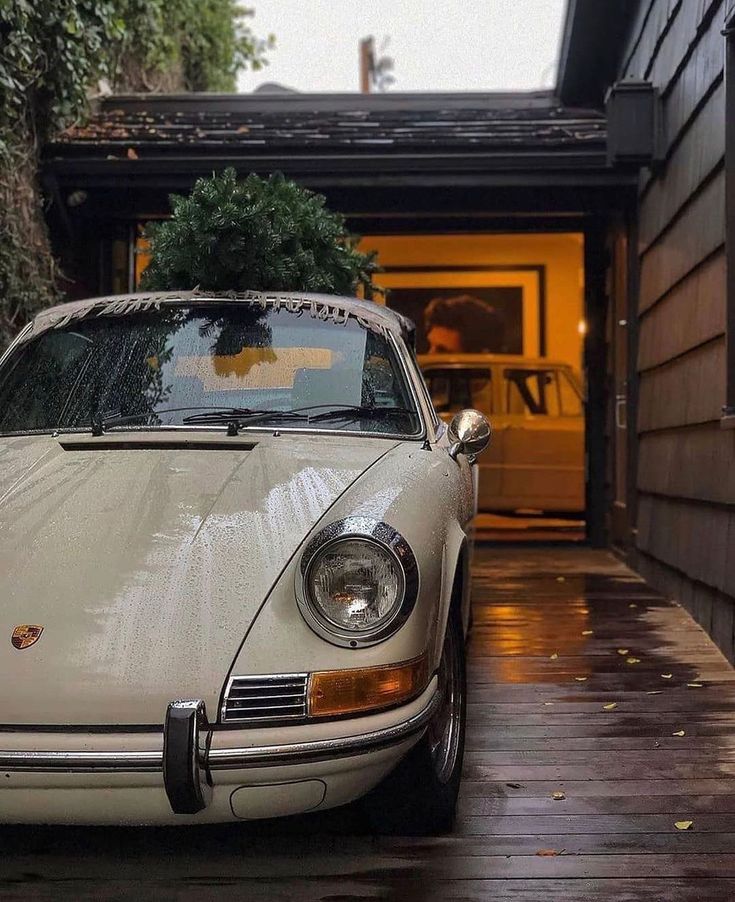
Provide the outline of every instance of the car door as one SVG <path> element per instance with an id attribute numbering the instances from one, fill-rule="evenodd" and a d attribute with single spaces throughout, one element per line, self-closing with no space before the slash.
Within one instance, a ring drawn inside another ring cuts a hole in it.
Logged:
<path id="1" fill-rule="evenodd" d="M 503 464 L 500 490 L 503 508 L 577 512 L 584 509 L 584 421 L 581 394 L 571 374 L 564 366 L 514 365 L 502 367 L 502 387 L 503 411 L 498 424 L 497 445 Z"/>
<path id="2" fill-rule="evenodd" d="M 425 368 L 424 373 L 436 412 L 448 423 L 457 412 L 472 407 L 483 413 L 492 423 L 494 411 L 492 367 L 479 365 L 443 365 Z M 499 450 L 491 439 L 489 447 L 478 459 L 478 509 L 485 510 L 497 505 L 500 494 L 502 461 Z"/>

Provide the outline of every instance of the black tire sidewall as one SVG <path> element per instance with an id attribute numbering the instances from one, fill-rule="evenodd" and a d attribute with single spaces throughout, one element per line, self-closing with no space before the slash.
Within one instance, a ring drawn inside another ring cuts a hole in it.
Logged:
<path id="1" fill-rule="evenodd" d="M 457 607 L 452 607 L 446 628 L 454 631 L 455 652 L 459 657 L 458 671 L 460 702 L 459 733 L 455 761 L 450 778 L 443 784 L 439 779 L 432 755 L 430 742 L 427 733 L 380 785 L 364 798 L 363 805 L 374 832 L 386 834 L 415 835 L 427 835 L 449 832 L 453 826 L 463 767 L 467 703 L 465 645 L 460 613 Z"/>

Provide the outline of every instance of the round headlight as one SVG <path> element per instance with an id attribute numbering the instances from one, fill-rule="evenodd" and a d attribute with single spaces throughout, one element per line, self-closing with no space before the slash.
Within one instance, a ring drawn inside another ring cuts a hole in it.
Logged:
<path id="1" fill-rule="evenodd" d="M 416 558 L 406 540 L 389 524 L 367 517 L 351 517 L 331 523 L 314 536 L 304 551 L 296 578 L 296 598 L 304 619 L 317 634 L 336 645 L 357 648 L 381 642 L 401 627 L 409 617 L 418 596 L 419 580 Z"/>
<path id="2" fill-rule="evenodd" d="M 359 634 L 376 630 L 391 621 L 400 608 L 404 591 L 404 580 L 402 570 L 395 556 L 387 549 L 372 541 L 360 538 L 346 538 L 332 543 L 316 554 L 309 567 L 306 580 L 309 599 L 318 617 L 337 629 Z"/>

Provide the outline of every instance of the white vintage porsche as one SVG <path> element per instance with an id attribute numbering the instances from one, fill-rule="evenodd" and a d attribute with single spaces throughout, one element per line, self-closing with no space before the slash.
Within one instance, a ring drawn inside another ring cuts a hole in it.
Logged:
<path id="1" fill-rule="evenodd" d="M 489 425 L 477 411 L 464 411 L 446 428 L 435 414 L 411 350 L 411 322 L 376 304 L 328 296 L 185 292 L 90 299 L 45 310 L 21 333 L 0 361 L 0 797 L 0 823 L 189 824 L 278 816 L 334 807 L 361 797 L 375 831 L 436 832 L 451 828 L 461 774 L 465 710 L 464 641 L 468 620 L 471 523 L 475 511 L 474 458 L 489 441 Z"/>

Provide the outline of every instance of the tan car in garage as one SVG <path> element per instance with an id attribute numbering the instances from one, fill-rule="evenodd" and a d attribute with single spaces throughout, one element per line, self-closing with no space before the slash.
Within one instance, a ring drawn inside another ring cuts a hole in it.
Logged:
<path id="1" fill-rule="evenodd" d="M 582 386 L 573 369 L 567 364 L 546 359 L 504 355 L 470 354 L 432 354 L 419 358 L 436 411 L 444 420 L 450 420 L 457 411 L 470 407 L 476 408 L 490 418 L 494 429 L 494 439 L 489 450 L 479 462 L 479 511 L 512 511 L 527 509 L 555 512 L 581 512 L 585 506 L 584 461 L 584 407 Z"/>

